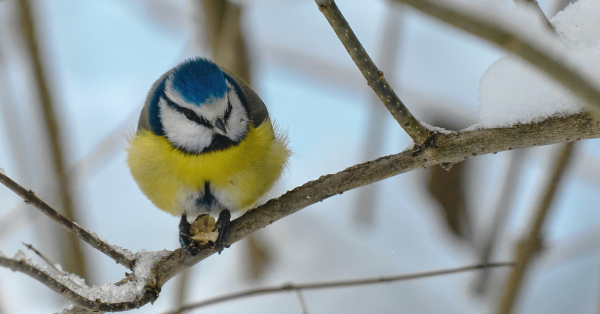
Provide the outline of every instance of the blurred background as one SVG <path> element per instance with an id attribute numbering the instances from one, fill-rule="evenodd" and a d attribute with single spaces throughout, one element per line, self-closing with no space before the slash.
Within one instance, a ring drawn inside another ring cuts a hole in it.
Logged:
<path id="1" fill-rule="evenodd" d="M 110 242 L 133 251 L 176 249 L 178 219 L 155 209 L 136 186 L 125 163 L 126 136 L 134 131 L 147 91 L 159 76 L 188 56 L 207 56 L 249 81 L 268 106 L 271 116 L 288 135 L 294 155 L 286 172 L 269 197 L 277 196 L 303 183 L 365 161 L 404 150 L 411 141 L 376 98 L 312 0 L 250 0 L 246 1 L 78 0 L 0 1 L 0 166 L 6 174 L 82 225 Z M 514 313 L 598 313 L 600 308 L 600 211 L 598 139 L 575 143 L 561 179 L 551 179 L 562 144 L 470 158 L 446 171 L 438 167 L 414 171 L 328 199 L 277 222 L 227 250 L 204 261 L 166 284 L 157 302 L 132 313 L 158 313 L 182 304 L 252 287 L 399 274 L 511 259 L 516 245 L 528 232 L 545 194 L 554 192 L 541 234 L 543 244 L 522 281 Z M 338 5 L 363 44 L 410 110 L 420 119 L 432 125 L 458 130 L 478 122 L 478 87 L 481 76 L 504 52 L 485 42 L 390 1 L 339 0 Z M 365 287 L 303 292 L 309 313 L 495 313 L 509 268 Z M 28 242 L 70 272 L 77 273 L 97 285 L 122 279 L 125 269 L 69 235 L 5 188 L 0 186 L 0 250 L 11 257 Z M 47 313 L 63 309 L 69 302 L 23 274 L 0 268 L 0 313 Z M 202 313 L 303 313 L 295 293 L 285 293 L 231 302 L 202 309 Z M 550 17 L 570 3 L 563 0 L 539 0 L 544 13 Z"/>

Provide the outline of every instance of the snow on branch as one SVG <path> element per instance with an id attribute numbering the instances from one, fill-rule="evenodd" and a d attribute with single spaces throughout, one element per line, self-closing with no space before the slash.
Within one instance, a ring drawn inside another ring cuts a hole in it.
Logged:
<path id="1" fill-rule="evenodd" d="M 598 72 L 597 60 L 569 51 L 565 46 L 545 24 L 542 18 L 532 10 L 511 10 L 502 3 L 486 1 L 449 0 L 445 1 L 433 0 L 395 0 L 404 3 L 424 13 L 461 29 L 467 32 L 497 44 L 506 50 L 514 53 L 551 77 L 570 90 L 588 105 L 595 112 L 600 114 L 600 72 Z"/>

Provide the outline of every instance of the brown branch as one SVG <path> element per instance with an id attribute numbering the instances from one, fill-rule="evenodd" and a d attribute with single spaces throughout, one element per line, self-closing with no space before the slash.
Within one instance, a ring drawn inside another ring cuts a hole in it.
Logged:
<path id="1" fill-rule="evenodd" d="M 399 5 L 392 3 L 388 3 L 386 15 L 382 33 L 379 40 L 378 55 L 378 62 L 383 70 L 392 78 L 395 76 L 397 67 L 396 63 L 400 39 L 401 24 L 402 20 Z M 363 145 L 363 160 L 369 160 L 380 157 L 385 139 L 385 133 L 387 113 L 384 109 L 380 107 L 380 101 L 376 95 L 369 93 L 368 108 L 369 113 L 367 123 L 367 128 Z M 366 226 L 372 226 L 375 213 L 375 200 L 378 189 L 373 185 L 369 185 L 359 190 L 356 199 L 354 214 L 355 221 Z M 389 80 L 393 83 L 392 79 Z"/>
<path id="2" fill-rule="evenodd" d="M 523 169 L 526 152 L 523 150 L 517 150 L 512 153 L 510 162 L 506 171 L 506 175 L 492 215 L 491 226 L 488 226 L 480 252 L 479 263 L 487 263 L 492 259 L 492 255 L 497 245 L 502 228 L 505 224 L 513 204 L 514 197 L 517 190 L 517 184 Z M 480 271 L 474 281 L 475 283 L 474 287 L 478 294 L 482 294 L 486 291 L 489 280 L 489 272 L 486 270 Z"/>
<path id="3" fill-rule="evenodd" d="M 405 106 L 386 80 L 383 72 L 378 69 L 352 30 L 333 0 L 315 0 L 320 10 L 324 15 L 329 23 L 370 86 L 380 99 L 394 118 L 413 140 L 419 146 L 424 144 L 431 135 L 431 132 L 420 123 Z"/>
<path id="4" fill-rule="evenodd" d="M 450 4 L 442 1 L 424 0 L 394 0 L 408 5 L 420 11 L 437 19 L 457 27 L 469 33 L 497 44 L 506 50 L 512 52 L 547 74 L 572 92 L 587 104 L 595 113 L 600 114 L 600 89 L 595 85 L 582 73 L 580 69 L 564 62 L 565 56 L 554 49 L 550 49 L 546 44 L 544 48 L 531 43 L 531 37 L 527 37 L 522 33 L 516 32 L 504 25 L 494 24 L 490 19 L 463 12 L 455 8 Z"/>
<path id="5" fill-rule="evenodd" d="M 24 188 L 4 174 L 0 172 L 0 182 L 19 196 L 27 203 L 35 207 L 50 218 L 64 227 L 72 234 L 78 237 L 89 244 L 93 247 L 111 258 L 120 264 L 130 269 L 133 269 L 135 260 L 129 258 L 122 253 L 114 249 L 110 244 L 106 243 L 71 221 L 59 213 L 36 196 L 33 191 Z"/>
<path id="6" fill-rule="evenodd" d="M 87 308 L 97 311 L 110 312 L 127 310 L 141 307 L 149 302 L 153 302 L 159 296 L 156 292 L 148 289 L 143 296 L 137 300 L 133 301 L 110 303 L 106 303 L 99 300 L 90 300 L 82 296 L 47 273 L 39 268 L 29 264 L 23 260 L 17 260 L 0 256 L 0 265 L 9 269 L 20 272 L 34 279 L 73 302 Z"/>
<path id="7" fill-rule="evenodd" d="M 168 314 L 178 314 L 190 310 L 239 299 L 254 296 L 276 293 L 295 291 L 312 290 L 354 287 L 377 284 L 388 283 L 426 278 L 453 274 L 489 268 L 514 266 L 513 262 L 506 262 L 504 263 L 496 263 L 482 264 L 424 272 L 391 276 L 375 277 L 338 281 L 333 281 L 302 284 L 286 284 L 282 286 L 253 289 L 212 298 L 207 300 L 184 306 L 172 312 L 168 312 Z"/>
<path id="8" fill-rule="evenodd" d="M 61 131 L 56 117 L 55 106 L 47 82 L 47 78 L 42 61 L 41 52 L 37 42 L 36 33 L 36 28 L 29 0 L 21 0 L 16 1 L 20 15 L 20 19 L 22 32 L 25 38 L 25 45 L 28 53 L 27 54 L 33 67 L 36 88 L 39 95 L 39 102 L 44 119 L 45 132 L 51 145 L 51 157 L 54 170 L 58 183 L 60 197 L 65 216 L 71 220 L 76 220 L 76 208 L 70 193 L 70 185 L 69 178 L 65 170 L 65 161 L 61 139 Z M 86 263 L 81 244 L 76 237 L 68 236 L 69 246 L 63 245 L 66 254 L 67 268 L 76 273 L 82 276 L 87 276 Z"/>
<path id="9" fill-rule="evenodd" d="M 455 163 L 474 156 L 527 147 L 546 145 L 583 139 L 600 137 L 600 122 L 589 113 L 581 113 L 565 117 L 555 117 L 534 123 L 516 125 L 511 127 L 465 131 L 448 134 L 437 134 L 430 145 L 426 147 L 418 147 L 393 155 L 353 166 L 335 174 L 322 176 L 317 180 L 308 182 L 248 212 L 240 218 L 233 221 L 231 226 L 230 243 L 236 242 L 254 232 L 278 220 L 294 213 L 308 206 L 355 188 L 367 185 L 403 173 L 420 168 L 424 168 L 442 163 Z M 158 287 L 162 287 L 170 278 L 213 254 L 215 250 L 203 250 L 194 258 L 179 248 L 157 264 L 156 269 L 158 276 Z"/>
<path id="10" fill-rule="evenodd" d="M 300 305 L 301 306 L 302 314 L 309 314 L 307 305 L 305 299 L 301 290 L 300 289 L 296 289 L 295 291 Z"/>
<path id="11" fill-rule="evenodd" d="M 505 283 L 503 293 L 498 306 L 498 313 L 503 314 L 507 314 L 511 313 L 517 295 L 520 289 L 522 280 L 531 261 L 537 253 L 541 250 L 542 242 L 541 229 L 546 218 L 558 186 L 559 186 L 567 165 L 569 161 L 574 143 L 564 143 L 564 145 L 556 161 L 554 172 L 547 182 L 544 195 L 541 204 L 537 210 L 536 215 L 528 235 L 517 244 L 515 251 L 515 261 L 517 264 L 508 277 Z"/>

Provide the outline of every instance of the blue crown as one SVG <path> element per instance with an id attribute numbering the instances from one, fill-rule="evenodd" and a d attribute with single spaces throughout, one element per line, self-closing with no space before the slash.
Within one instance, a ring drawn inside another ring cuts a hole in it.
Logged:
<path id="1" fill-rule="evenodd" d="M 224 96 L 227 90 L 227 87 L 223 73 L 215 63 L 203 58 L 198 57 L 184 61 L 173 69 L 173 75 L 172 86 L 182 97 L 186 102 L 199 106 L 211 97 L 220 98 Z"/>

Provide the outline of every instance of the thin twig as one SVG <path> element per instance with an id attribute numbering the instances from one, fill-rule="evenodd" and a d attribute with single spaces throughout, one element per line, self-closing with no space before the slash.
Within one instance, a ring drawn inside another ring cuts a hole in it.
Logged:
<path id="1" fill-rule="evenodd" d="M 424 144 L 431 137 L 431 132 L 420 123 L 405 106 L 385 79 L 383 72 L 378 69 L 352 30 L 333 0 L 315 0 L 320 10 L 324 15 L 329 23 L 370 86 L 380 99 L 394 118 L 413 140 L 419 146 Z"/>
<path id="2" fill-rule="evenodd" d="M 554 172 L 546 183 L 545 193 L 539 207 L 528 235 L 517 244 L 515 251 L 515 261 L 517 264 L 509 275 L 505 283 L 503 293 L 498 305 L 498 314 L 507 314 L 511 313 L 517 295 L 520 289 L 522 280 L 530 263 L 533 258 L 540 250 L 542 246 L 542 237 L 541 232 L 543 225 L 548 213 L 558 186 L 559 186 L 572 152 L 573 143 L 565 143 L 556 161 Z"/>
<path id="3" fill-rule="evenodd" d="M 387 3 L 387 10 L 383 30 L 379 40 L 378 57 L 377 61 L 380 65 L 382 70 L 386 72 L 390 78 L 390 83 L 396 74 L 399 44 L 399 40 L 401 29 L 401 17 L 400 6 L 395 3 Z M 387 112 L 380 106 L 380 102 L 376 95 L 369 93 L 368 106 L 369 113 L 366 132 L 363 147 L 363 160 L 371 160 L 380 156 L 382 151 L 383 143 L 386 139 L 385 134 Z M 373 223 L 376 205 L 377 185 L 370 185 L 360 189 L 356 198 L 356 203 L 354 211 L 354 215 L 356 222 L 370 227 Z"/>
<path id="4" fill-rule="evenodd" d="M 22 198 L 27 203 L 35 207 L 52 219 L 64 227 L 71 233 L 114 260 L 118 263 L 130 269 L 133 269 L 135 260 L 129 258 L 122 253 L 114 249 L 110 244 L 106 243 L 71 221 L 59 213 L 36 196 L 33 191 L 24 188 L 4 174 L 0 172 L 0 182 Z"/>
<path id="5" fill-rule="evenodd" d="M 572 92 L 587 104 L 596 114 L 600 114 L 600 89 L 583 73 L 581 69 L 565 61 L 563 53 L 567 53 L 565 49 L 558 46 L 550 46 L 544 41 L 532 43 L 532 36 L 527 36 L 525 32 L 518 32 L 505 25 L 496 25 L 491 19 L 482 17 L 474 13 L 470 13 L 457 9 L 449 3 L 444 1 L 422 0 L 394 0 L 409 5 L 414 8 L 441 21 L 451 24 L 469 33 L 497 44 L 506 50 L 512 52 L 547 74 Z"/>
<path id="6" fill-rule="evenodd" d="M 482 248 L 480 250 L 480 263 L 488 263 L 492 258 L 493 253 L 500 236 L 502 228 L 505 224 L 513 204 L 514 197 L 517 190 L 517 184 L 522 171 L 526 152 L 523 149 L 514 151 L 509 158 L 511 158 L 502 187 L 493 212 L 493 216 L 491 220 L 491 226 L 485 228 L 488 230 L 484 237 Z M 478 293 L 483 294 L 487 288 L 489 276 L 489 272 L 485 270 L 479 272 L 475 280 L 475 288 Z"/>
<path id="7" fill-rule="evenodd" d="M 188 305 L 171 312 L 166 312 L 169 314 L 178 314 L 190 310 L 243 298 L 267 294 L 295 291 L 312 290 L 356 287 L 361 286 L 419 279 L 447 275 L 488 268 L 514 266 L 515 264 L 511 262 L 505 262 L 503 263 L 496 263 L 482 264 L 424 272 L 400 275 L 379 277 L 373 277 L 349 280 L 337 281 L 320 282 L 304 284 L 286 284 L 282 286 L 274 287 L 268 287 L 248 290 L 216 297 Z"/>
<path id="8" fill-rule="evenodd" d="M 28 249 L 32 251 L 39 257 L 55 271 L 60 275 L 63 276 L 65 275 L 64 271 L 63 271 L 55 266 L 55 263 L 54 263 L 43 254 L 32 246 L 33 245 L 22 242 L 23 245 Z"/>
<path id="9" fill-rule="evenodd" d="M 305 299 L 301 290 L 300 289 L 296 289 L 295 291 L 300 305 L 301 306 L 302 314 L 308 314 L 308 308 Z"/>
<path id="10" fill-rule="evenodd" d="M 19 8 L 21 27 L 25 40 L 25 46 L 28 52 L 28 56 L 33 67 L 36 87 L 39 94 L 39 102 L 44 119 L 45 132 L 51 145 L 51 158 L 58 184 L 60 197 L 65 216 L 71 220 L 77 220 L 76 212 L 76 208 L 70 193 L 70 185 L 69 178 L 65 170 L 65 159 L 63 153 L 61 130 L 56 115 L 56 108 L 53 102 L 51 93 L 47 82 L 47 78 L 42 60 L 42 54 L 38 45 L 36 30 L 36 26 L 34 21 L 31 6 L 30 0 L 20 0 L 16 2 Z M 63 249 L 67 250 L 65 256 L 67 263 L 66 267 L 71 271 L 76 273 L 81 276 L 87 277 L 86 263 L 81 244 L 76 237 L 68 236 L 69 245 L 62 245 Z"/>

